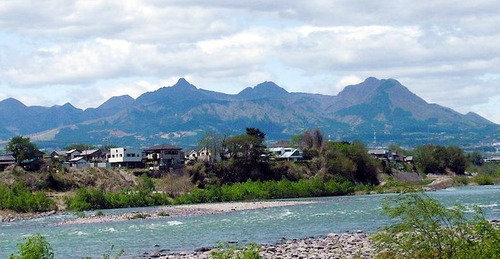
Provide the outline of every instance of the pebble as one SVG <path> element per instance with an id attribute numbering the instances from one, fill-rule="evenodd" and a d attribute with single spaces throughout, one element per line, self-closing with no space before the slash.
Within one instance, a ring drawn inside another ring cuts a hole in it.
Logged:
<path id="1" fill-rule="evenodd" d="M 260 248 L 259 255 L 263 258 L 316 258 L 320 259 L 325 258 L 373 258 L 375 253 L 372 247 L 368 237 L 363 231 L 357 231 L 355 232 L 348 232 L 340 234 L 332 233 L 325 236 L 317 237 L 310 237 L 303 239 L 281 240 L 281 242 L 273 245 L 265 245 Z M 191 253 L 171 253 L 157 258 L 168 259 L 209 259 L 212 250 L 205 250 L 208 248 L 203 248 Z"/>

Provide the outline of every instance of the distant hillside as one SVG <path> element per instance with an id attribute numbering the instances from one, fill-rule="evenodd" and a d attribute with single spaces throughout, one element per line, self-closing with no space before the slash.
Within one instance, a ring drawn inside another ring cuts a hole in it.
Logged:
<path id="1" fill-rule="evenodd" d="M 475 145 L 500 140 L 500 126 L 474 113 L 462 114 L 436 104 L 430 104 L 410 91 L 396 80 L 370 77 L 360 84 L 348 86 L 336 96 L 302 93 L 290 93 L 272 82 L 265 82 L 232 95 L 199 89 L 182 78 L 174 85 L 145 93 L 134 100 L 129 96 L 114 97 L 97 108 L 83 110 L 75 108 L 71 104 L 49 107 L 28 107 L 13 98 L 0 101 L 0 138 L 5 140 L 17 134 L 30 135 L 35 139 L 40 139 L 39 146 L 60 147 L 77 142 L 95 144 L 110 144 L 142 147 L 165 142 L 186 147 L 195 145 L 202 134 L 207 131 L 223 132 L 229 135 L 242 133 L 245 127 L 257 127 L 267 134 L 268 140 L 288 139 L 294 135 L 313 128 L 320 128 L 331 140 L 361 140 L 368 144 L 383 145 L 393 143 L 411 146 L 430 142 L 442 144 Z"/>

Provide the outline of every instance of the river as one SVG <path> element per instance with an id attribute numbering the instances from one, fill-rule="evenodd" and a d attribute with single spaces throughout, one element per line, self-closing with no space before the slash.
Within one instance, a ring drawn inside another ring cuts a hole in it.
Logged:
<path id="1" fill-rule="evenodd" d="M 38 232 L 46 237 L 53 247 L 56 258 L 80 258 L 88 256 L 100 258 L 114 246 L 116 250 L 125 249 L 125 258 L 133 258 L 145 253 L 167 248 L 174 252 L 191 251 L 200 247 L 215 246 L 219 242 L 237 242 L 246 243 L 250 242 L 266 244 L 278 242 L 282 238 L 288 239 L 322 235 L 333 232 L 355 231 L 360 230 L 371 232 L 391 222 L 381 214 L 381 202 L 384 198 L 395 194 L 377 194 L 373 195 L 341 196 L 304 199 L 315 201 L 315 203 L 281 207 L 233 212 L 229 213 L 176 218 L 141 219 L 118 222 L 54 226 L 55 223 L 77 217 L 71 214 L 59 214 L 43 218 L 6 223 L 0 223 L 0 258 L 5 258 L 18 249 L 16 244 L 22 242 L 24 238 Z M 478 186 L 456 187 L 428 193 L 432 197 L 438 199 L 447 206 L 461 204 L 471 211 L 474 204 L 484 208 L 486 217 L 490 219 L 500 219 L 500 186 Z M 134 211 L 146 211 L 152 208 L 134 208 L 132 209 L 104 210 L 105 215 Z"/>

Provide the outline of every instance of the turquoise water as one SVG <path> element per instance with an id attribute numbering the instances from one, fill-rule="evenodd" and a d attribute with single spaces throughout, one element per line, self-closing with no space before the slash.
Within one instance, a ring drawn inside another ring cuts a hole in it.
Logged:
<path id="1" fill-rule="evenodd" d="M 214 246 L 221 241 L 267 243 L 274 243 L 283 238 L 288 239 L 322 235 L 332 232 L 338 232 L 362 230 L 370 232 L 390 223 L 388 219 L 381 215 L 381 201 L 391 193 L 384 195 L 366 195 L 329 197 L 306 199 L 316 201 L 317 203 L 276 208 L 271 208 L 210 215 L 176 218 L 143 219 L 118 222 L 61 226 L 53 226 L 54 223 L 76 217 L 70 214 L 56 215 L 39 219 L 9 223 L 0 223 L 0 258 L 4 258 L 17 250 L 16 244 L 32 234 L 37 233 L 44 235 L 54 248 L 56 258 L 80 258 L 86 256 L 100 258 L 114 245 L 116 249 L 125 249 L 125 258 L 138 257 L 144 253 L 164 249 L 175 251 L 191 251 L 202 246 Z M 488 219 L 500 219 L 500 186 L 477 186 L 475 187 L 456 187 L 429 193 L 430 196 L 438 199 L 448 206 L 460 203 L 470 210 L 475 204 L 483 208 Z M 151 208 L 107 210 L 104 214 L 151 210 Z"/>

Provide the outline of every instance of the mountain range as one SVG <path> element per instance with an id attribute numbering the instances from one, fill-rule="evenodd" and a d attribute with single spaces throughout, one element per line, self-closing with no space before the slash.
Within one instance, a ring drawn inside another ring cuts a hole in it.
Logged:
<path id="1" fill-rule="evenodd" d="M 466 146 L 492 143 L 500 139 L 500 126 L 474 113 L 462 114 L 440 105 L 427 103 L 396 80 L 370 77 L 360 84 L 346 86 L 337 96 L 305 93 L 291 93 L 272 82 L 264 82 L 253 87 L 249 87 L 236 94 L 226 94 L 197 88 L 182 78 L 172 86 L 145 93 L 135 99 L 127 95 L 112 97 L 97 108 L 79 109 L 69 103 L 50 107 L 27 106 L 11 97 L 0 102 L 0 138 L 4 143 L 14 135 L 30 136 L 39 146 L 49 148 L 61 148 L 73 143 L 82 143 L 96 145 L 120 145 L 142 147 L 160 143 L 168 143 L 186 147 L 193 147 L 205 132 L 219 132 L 229 135 L 242 134 L 246 127 L 255 127 L 266 133 L 269 142 L 286 139 L 310 129 L 320 128 L 330 140 L 360 140 L 370 145 L 385 145 L 394 143 L 405 146 L 414 146 L 425 143 L 448 144 Z"/>

